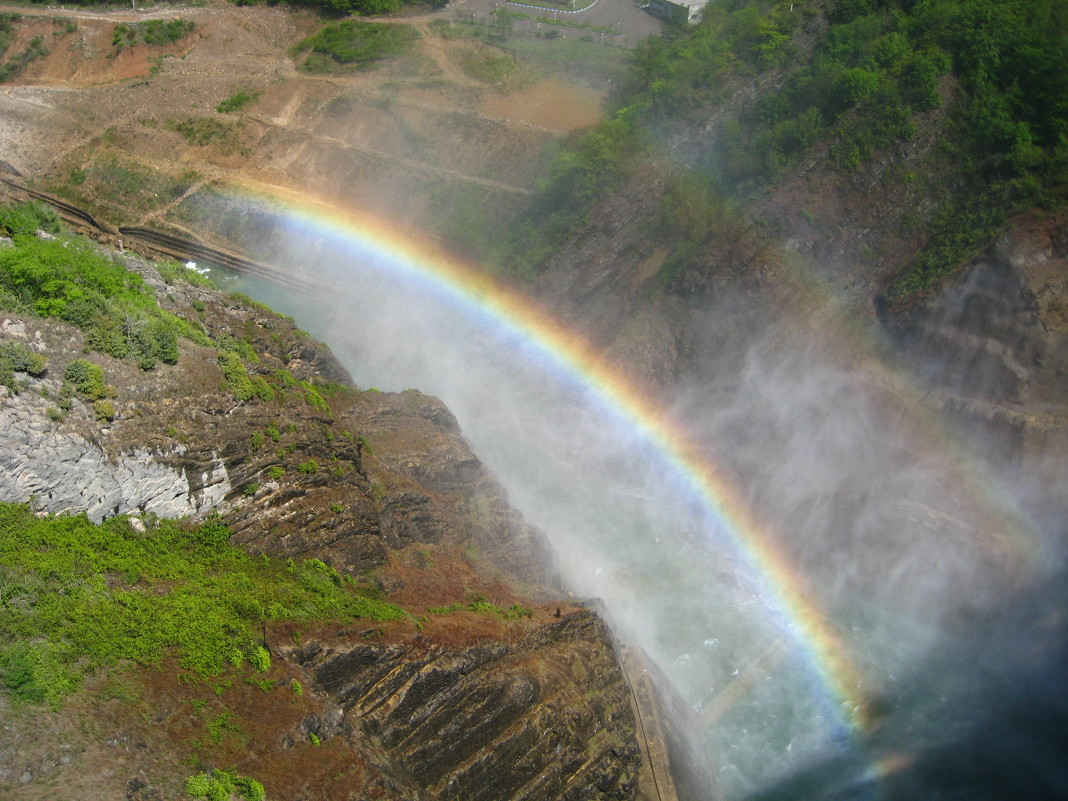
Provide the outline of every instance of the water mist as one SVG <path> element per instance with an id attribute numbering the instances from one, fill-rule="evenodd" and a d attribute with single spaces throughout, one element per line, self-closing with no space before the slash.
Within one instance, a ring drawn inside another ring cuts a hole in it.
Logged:
<path id="1" fill-rule="evenodd" d="M 579 596 L 602 598 L 621 641 L 643 648 L 698 717 L 702 749 L 717 773 L 718 795 L 730 799 L 757 797 L 869 797 L 883 780 L 924 788 L 925 755 L 947 745 L 946 732 L 970 730 L 993 706 L 972 700 L 986 679 L 962 656 L 948 669 L 937 657 L 965 654 L 977 639 L 971 623 L 1018 582 L 1034 532 L 1007 511 L 1003 520 L 976 520 L 990 504 L 976 501 L 990 479 L 914 418 L 913 411 L 819 348 L 796 343 L 782 328 L 725 326 L 734 306 L 708 311 L 707 335 L 721 358 L 703 365 L 664 416 L 680 422 L 716 463 L 726 465 L 744 502 L 756 511 L 751 526 L 767 526 L 788 575 L 770 575 L 738 546 L 756 531 L 729 531 L 662 446 L 642 435 L 599 389 L 553 363 L 521 329 L 503 329 L 470 298 L 465 303 L 412 272 L 395 269 L 397 254 L 367 248 L 359 236 L 280 215 L 269 252 L 257 254 L 309 281 L 306 298 L 242 280 L 239 288 L 296 317 L 298 324 L 328 342 L 360 386 L 399 391 L 411 387 L 441 397 L 456 416 L 473 448 L 506 487 L 512 504 L 553 543 L 566 584 Z M 851 671 L 829 667 L 811 640 L 825 637 Z M 782 589 L 785 583 L 813 601 L 809 610 Z M 1037 649 L 1053 635 L 1034 635 Z M 939 730 L 939 718 L 956 726 Z"/>

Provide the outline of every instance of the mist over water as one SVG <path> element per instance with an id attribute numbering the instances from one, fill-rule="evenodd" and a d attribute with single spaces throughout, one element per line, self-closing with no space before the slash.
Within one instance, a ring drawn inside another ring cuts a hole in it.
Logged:
<path id="1" fill-rule="evenodd" d="M 991 608 L 1014 599 L 1042 607 L 1052 595 L 1024 596 L 1037 579 L 1032 564 L 1044 531 L 999 499 L 996 476 L 953 451 L 952 442 L 860 372 L 771 324 L 745 330 L 723 324 L 732 307 L 709 311 L 708 335 L 719 358 L 702 365 L 668 412 L 709 448 L 710 460 L 730 467 L 748 504 L 768 523 L 804 589 L 827 616 L 819 625 L 841 641 L 862 685 L 848 689 L 873 699 L 878 723 L 869 733 L 852 729 L 855 711 L 830 689 L 806 642 L 806 629 L 737 542 L 695 492 L 684 474 L 595 391 L 564 371 L 520 333 L 505 330 L 479 309 L 362 247 L 358 240 L 278 220 L 284 245 L 258 255 L 330 290 L 302 297 L 242 279 L 239 288 L 296 318 L 300 325 L 328 343 L 361 387 L 397 391 L 412 387 L 445 400 L 474 450 L 506 487 L 512 504 L 553 542 L 564 582 L 577 596 L 602 598 L 620 641 L 644 648 L 695 714 L 695 726 L 724 798 L 875 798 L 883 774 L 907 797 L 925 797 L 927 756 L 960 742 L 1011 698 L 1012 673 L 1004 654 L 974 645 L 992 637 Z M 1045 657 L 1062 642 L 1063 624 L 1018 616 L 1011 645 Z"/>

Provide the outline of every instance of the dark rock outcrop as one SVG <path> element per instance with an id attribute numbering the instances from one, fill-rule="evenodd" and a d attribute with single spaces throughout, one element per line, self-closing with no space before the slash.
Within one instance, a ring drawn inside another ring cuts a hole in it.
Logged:
<path id="1" fill-rule="evenodd" d="M 314 644 L 294 649 L 290 657 L 314 673 L 318 683 L 344 711 L 337 733 L 370 743 L 370 750 L 388 754 L 396 767 L 393 779 L 425 790 L 427 797 L 484 801 L 504 799 L 621 799 L 634 797 L 640 764 L 628 691 L 620 676 L 610 636 L 600 618 L 584 609 L 533 629 L 515 643 L 491 642 L 458 648 L 422 642 L 402 646 L 372 643 L 343 646 Z"/>

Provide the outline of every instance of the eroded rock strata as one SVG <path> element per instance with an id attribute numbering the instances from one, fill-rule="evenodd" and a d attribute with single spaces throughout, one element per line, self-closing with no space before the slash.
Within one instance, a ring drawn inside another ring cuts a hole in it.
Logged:
<path id="1" fill-rule="evenodd" d="M 168 671 L 136 670 L 120 697 L 100 693 L 94 678 L 62 714 L 31 716 L 10 708 L 0 750 L 0 796 L 32 798 L 42 787 L 63 784 L 83 798 L 171 798 L 180 796 L 191 745 L 202 763 L 257 776 L 272 798 L 519 799 L 636 799 L 642 766 L 628 688 L 605 624 L 595 612 L 568 602 L 552 579 L 552 557 L 542 537 L 509 508 L 503 490 L 466 446 L 455 420 L 441 402 L 414 391 L 395 394 L 356 390 L 332 355 L 286 320 L 242 297 L 161 279 L 151 265 L 128 253 L 120 257 L 155 287 L 161 306 L 202 326 L 215 348 L 181 339 L 178 363 L 147 369 L 88 350 L 82 332 L 55 320 L 4 314 L 0 339 L 21 342 L 48 360 L 43 376 L 16 375 L 18 393 L 5 389 L 0 410 L 0 493 L 5 501 L 33 502 L 42 512 L 87 513 L 94 521 L 119 514 L 170 516 L 220 514 L 245 549 L 284 558 L 321 560 L 369 587 L 374 585 L 413 616 L 411 620 L 322 631 L 263 626 L 274 662 L 261 687 L 227 687 L 211 706 Z M 78 357 L 100 364 L 110 389 L 113 420 L 64 388 L 64 370 Z M 238 347 L 252 379 L 272 377 L 273 392 L 238 403 L 220 367 L 218 342 Z M 510 618 L 479 613 L 471 598 L 525 611 Z M 211 728 L 216 703 L 243 738 Z M 70 748 L 61 759 L 52 751 L 61 740 Z M 321 757 L 306 754 L 313 734 Z M 295 679 L 306 689 L 297 697 L 289 689 Z"/>

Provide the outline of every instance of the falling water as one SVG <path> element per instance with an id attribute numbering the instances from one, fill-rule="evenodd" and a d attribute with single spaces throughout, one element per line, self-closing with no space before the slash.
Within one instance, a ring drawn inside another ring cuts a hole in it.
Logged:
<path id="1" fill-rule="evenodd" d="M 397 391 L 413 387 L 442 398 L 454 413 L 473 448 L 506 487 L 512 504 L 552 541 L 566 585 L 580 596 L 601 598 L 621 641 L 644 648 L 693 711 L 722 797 L 734 800 L 790 788 L 793 776 L 809 777 L 805 797 L 868 797 L 882 775 L 909 775 L 908 767 L 923 763 L 916 750 L 939 740 L 936 720 L 964 727 L 978 716 L 959 706 L 981 679 L 947 681 L 947 669 L 930 681 L 917 681 L 917 666 L 931 664 L 935 654 L 964 653 L 970 626 L 951 622 L 989 605 L 991 564 L 1016 546 L 997 542 L 985 550 L 962 539 L 976 526 L 957 507 L 971 503 L 957 470 L 917 449 L 849 372 L 824 362 L 810 349 L 763 348 L 766 332 L 756 332 L 726 376 L 708 364 L 707 379 L 682 397 L 671 414 L 684 422 L 697 440 L 731 449 L 729 460 L 746 480 L 748 502 L 769 505 L 803 583 L 818 599 L 825 616 L 818 624 L 820 636 L 833 637 L 856 672 L 854 692 L 873 700 L 871 720 L 859 726 L 859 711 L 830 688 L 805 646 L 812 635 L 769 589 L 767 577 L 738 548 L 657 443 L 641 436 L 581 377 L 556 368 L 520 330 L 502 327 L 412 273 L 395 270 L 391 255 L 368 249 L 358 236 L 281 217 L 276 221 L 287 248 L 280 253 L 275 239 L 268 259 L 331 291 L 298 296 L 240 278 L 238 288 L 295 317 L 300 325 L 329 343 L 359 385 Z"/>

